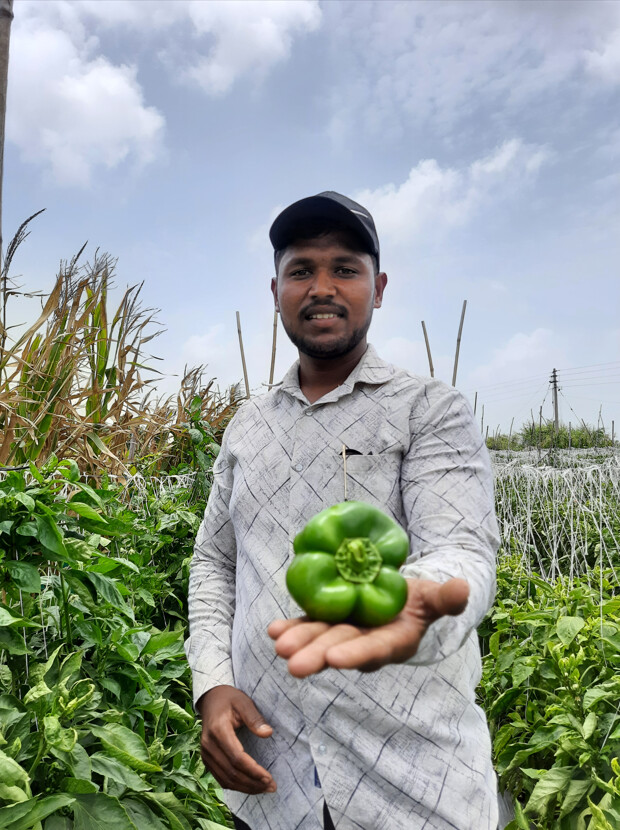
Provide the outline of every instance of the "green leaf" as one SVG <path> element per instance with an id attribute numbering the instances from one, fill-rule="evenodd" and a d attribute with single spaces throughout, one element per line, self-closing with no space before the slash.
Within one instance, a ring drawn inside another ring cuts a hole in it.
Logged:
<path id="1" fill-rule="evenodd" d="M 12 785 L 8 785 L 0 781 L 0 801 L 9 802 L 10 804 L 18 802 L 23 802 L 28 800 L 29 796 L 22 788 Z"/>
<path id="2" fill-rule="evenodd" d="M 161 772 L 161 767 L 150 762 L 147 746 L 141 737 L 122 725 L 114 722 L 101 727 L 91 727 L 91 731 L 101 742 L 108 754 L 130 767 L 138 772 Z"/>
<path id="3" fill-rule="evenodd" d="M 141 587 L 137 591 L 138 595 L 142 598 L 145 603 L 151 607 L 155 607 L 155 601 L 153 595 L 147 590 Z"/>
<path id="4" fill-rule="evenodd" d="M 42 680 L 29 690 L 23 700 L 24 704 L 29 705 L 48 695 L 52 694 L 52 691 L 43 680 Z"/>
<path id="5" fill-rule="evenodd" d="M 96 522 L 107 524 L 106 518 L 104 517 L 91 506 L 83 502 L 74 501 L 67 504 L 67 507 L 82 517 L 90 520 Z"/>
<path id="6" fill-rule="evenodd" d="M 123 599 L 115 583 L 112 579 L 101 574 L 86 571 L 84 575 L 93 585 L 98 595 L 112 606 L 126 614 L 133 616 L 132 612 Z"/>
<path id="7" fill-rule="evenodd" d="M 74 563 L 80 562 L 84 563 L 89 562 L 95 553 L 92 547 L 83 540 L 69 537 L 64 539 L 65 547 L 70 556 L 70 561 Z"/>
<path id="8" fill-rule="evenodd" d="M 612 689 L 601 686 L 595 686 L 585 690 L 583 704 L 585 710 L 592 708 L 595 704 L 601 700 L 610 698 L 611 697 L 617 697 L 618 692 Z"/>
<path id="9" fill-rule="evenodd" d="M 489 651 L 493 657 L 498 658 L 499 654 L 499 647 L 500 633 L 501 632 L 497 631 L 493 633 L 489 639 Z"/>
<path id="10" fill-rule="evenodd" d="M 553 767 L 547 771 L 543 777 L 537 782 L 525 807 L 525 813 L 533 813 L 537 815 L 543 815 L 551 798 L 562 793 L 567 789 L 572 778 L 578 768 L 573 766 L 567 767 Z"/>
<path id="11" fill-rule="evenodd" d="M 148 793 L 143 796 L 156 805 L 158 809 L 168 822 L 171 830 L 192 830 L 186 819 L 178 812 L 173 808 L 170 807 L 171 800 L 163 797 L 172 796 L 172 801 L 177 803 L 175 806 L 182 807 L 179 801 L 174 797 L 172 793 Z"/>
<path id="12" fill-rule="evenodd" d="M 44 826 L 44 830 L 73 830 L 73 824 L 72 820 L 64 816 L 53 815 L 48 817 Z"/>
<path id="13" fill-rule="evenodd" d="M 153 788 L 148 784 L 133 770 L 118 760 L 103 753 L 99 752 L 90 756 L 91 763 L 93 772 L 116 781 L 134 792 L 139 792 L 151 790 Z"/>
<path id="14" fill-rule="evenodd" d="M 514 702 L 523 692 L 523 690 L 519 688 L 510 688 L 504 692 L 494 701 L 489 710 L 488 717 L 492 719 L 496 718 L 510 708 Z"/>
<path id="15" fill-rule="evenodd" d="M 139 654 L 139 648 L 134 644 L 130 642 L 122 644 L 120 643 L 116 644 L 116 651 L 123 660 L 133 664 L 138 660 Z"/>
<path id="16" fill-rule="evenodd" d="M 56 523 L 51 516 L 44 514 L 45 515 L 36 514 L 34 518 L 37 526 L 38 538 L 41 544 L 49 551 L 62 558 L 67 558 L 67 552 L 63 541 L 63 537 Z"/>
<path id="17" fill-rule="evenodd" d="M 35 500 L 30 496 L 22 492 L 14 493 L 15 500 L 23 505 L 27 509 L 29 513 L 33 513 L 35 509 L 36 505 Z"/>
<path id="18" fill-rule="evenodd" d="M 584 740 L 590 738 L 596 729 L 598 721 L 597 715 L 591 711 L 587 716 L 583 724 L 583 734 Z"/>
<path id="19" fill-rule="evenodd" d="M 51 747 L 51 754 L 61 761 L 65 768 L 71 773 L 71 777 L 88 780 L 91 780 L 91 765 L 89 755 L 80 743 L 76 743 L 70 752 L 64 752 L 56 748 Z"/>
<path id="20" fill-rule="evenodd" d="M 98 787 L 91 781 L 86 779 L 70 777 L 66 777 L 61 783 L 61 786 L 64 791 L 75 794 L 84 794 L 98 792 Z"/>
<path id="21" fill-rule="evenodd" d="M 0 533 L 9 533 L 15 521 L 11 520 L 0 521 Z"/>
<path id="22" fill-rule="evenodd" d="M 173 720 L 181 721 L 190 724 L 196 723 L 196 716 L 189 713 L 174 701 L 162 698 L 157 699 L 159 700 L 152 701 L 142 707 L 144 710 L 149 712 L 157 717 L 161 715 L 167 703 L 167 717 Z"/>
<path id="23" fill-rule="evenodd" d="M 596 820 L 596 823 L 592 822 L 591 826 L 597 830 L 617 830 L 607 819 L 603 811 L 598 805 L 594 804 L 588 796 L 588 803 L 593 816 Z"/>
<path id="24" fill-rule="evenodd" d="M 575 638 L 581 629 L 584 627 L 585 623 L 584 619 L 580 617 L 569 616 L 565 616 L 559 618 L 556 628 L 558 636 L 565 645 L 569 645 Z"/>
<path id="25" fill-rule="evenodd" d="M 55 794 L 39 800 L 35 799 L 0 809 L 0 828 L 8 828 L 8 830 L 33 830 L 37 823 L 58 810 L 73 803 L 73 797 L 65 794 Z"/>
<path id="26" fill-rule="evenodd" d="M 75 802 L 73 806 L 74 822 L 74 830 L 138 830 L 121 805 L 118 799 L 102 793 L 94 794 L 80 794 L 75 796 Z"/>
<path id="27" fill-rule="evenodd" d="M 19 617 L 15 617 L 8 609 L 4 607 L 0 607 L 0 627 L 16 625 L 20 624 L 23 620 Z"/>
<path id="28" fill-rule="evenodd" d="M 592 780 L 572 779 L 569 784 L 563 801 L 560 813 L 560 818 L 567 816 L 577 808 L 582 800 L 595 789 L 596 785 Z"/>
<path id="29" fill-rule="evenodd" d="M 137 830 L 168 830 L 168 828 L 159 818 L 148 805 L 136 799 L 125 798 L 121 802 L 127 813 L 136 826 Z"/>
<path id="30" fill-rule="evenodd" d="M 514 663 L 512 667 L 512 676 L 513 686 L 517 687 L 523 685 L 524 683 L 534 671 L 535 666 L 531 664 L 531 657 L 526 657 L 524 658 L 518 658 Z"/>
<path id="31" fill-rule="evenodd" d="M 7 785 L 13 786 L 17 786 L 28 793 L 30 792 L 29 785 L 30 779 L 26 771 L 12 758 L 7 755 L 0 749 L 0 781 Z"/>
<path id="32" fill-rule="evenodd" d="M 59 470 L 66 470 L 65 474 L 65 478 L 72 483 L 78 482 L 80 478 L 80 471 L 77 463 L 72 459 L 63 459 L 58 466 Z"/>
<path id="33" fill-rule="evenodd" d="M 61 725 L 59 718 L 56 716 L 50 715 L 44 717 L 43 722 L 45 738 L 48 746 L 56 748 L 64 752 L 71 752 L 77 741 L 78 735 L 76 729 L 64 729 Z"/>
<path id="34" fill-rule="evenodd" d="M 149 655 L 154 654 L 161 649 L 169 647 L 170 645 L 179 641 L 183 638 L 184 633 L 181 629 L 177 631 L 165 631 L 153 634 L 144 648 L 142 654 L 145 655 Z"/>
<path id="35" fill-rule="evenodd" d="M 122 691 L 120 684 L 112 678 L 106 677 L 102 677 L 100 680 L 101 687 L 102 686 L 113 694 L 117 699 L 120 698 Z"/>
<path id="36" fill-rule="evenodd" d="M 33 565 L 20 561 L 5 561 L 6 570 L 7 570 L 17 587 L 28 593 L 40 593 L 41 589 L 41 578 L 38 569 Z"/>

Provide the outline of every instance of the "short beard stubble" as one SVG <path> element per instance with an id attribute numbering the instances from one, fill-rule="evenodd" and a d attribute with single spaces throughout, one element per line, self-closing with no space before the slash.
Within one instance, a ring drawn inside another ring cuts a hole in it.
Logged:
<path id="1" fill-rule="evenodd" d="M 342 357 L 348 354 L 361 342 L 368 332 L 372 318 L 373 309 L 371 308 L 363 326 L 353 331 L 350 335 L 342 337 L 334 342 L 324 344 L 314 343 L 309 339 L 293 332 L 281 317 L 281 321 L 286 334 L 297 349 L 306 356 L 319 359 L 334 359 Z"/>

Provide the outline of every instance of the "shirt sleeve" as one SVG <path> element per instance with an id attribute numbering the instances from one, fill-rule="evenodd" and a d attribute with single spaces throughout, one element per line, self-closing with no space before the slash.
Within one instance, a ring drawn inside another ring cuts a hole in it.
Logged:
<path id="1" fill-rule="evenodd" d="M 231 655 L 231 640 L 235 603 L 236 540 L 229 512 L 229 505 L 233 481 L 233 460 L 229 448 L 229 439 L 233 420 L 224 434 L 221 449 L 213 467 L 213 482 L 203 519 L 199 528 L 190 569 L 188 598 L 189 636 L 185 643 L 185 651 L 192 671 L 194 705 L 205 692 L 218 685 L 234 685 Z"/>
<path id="2" fill-rule="evenodd" d="M 496 587 L 496 557 L 499 541 L 495 512 L 492 469 L 487 449 L 467 402 L 460 393 L 438 381 L 432 381 L 426 386 L 423 404 L 415 409 L 411 417 L 411 444 L 403 462 L 401 477 L 401 489 L 411 551 L 402 572 L 404 576 L 431 579 L 442 583 L 458 576 L 468 581 L 470 592 L 467 607 L 461 615 L 444 617 L 432 624 L 425 635 L 415 656 L 407 662 L 414 664 L 434 663 L 456 652 L 474 631 L 492 604 Z"/>

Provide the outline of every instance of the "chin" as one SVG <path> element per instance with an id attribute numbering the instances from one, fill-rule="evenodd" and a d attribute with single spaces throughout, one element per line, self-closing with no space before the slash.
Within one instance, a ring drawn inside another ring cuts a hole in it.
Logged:
<path id="1" fill-rule="evenodd" d="M 365 336 L 365 332 L 355 332 L 353 336 L 329 342 L 320 342 L 303 338 L 291 339 L 294 345 L 298 348 L 301 353 L 314 358 L 333 359 L 345 356 L 355 349 Z"/>

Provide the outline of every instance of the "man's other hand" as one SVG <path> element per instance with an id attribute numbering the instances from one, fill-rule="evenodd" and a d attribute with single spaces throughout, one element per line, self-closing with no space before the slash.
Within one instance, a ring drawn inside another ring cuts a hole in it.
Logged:
<path id="1" fill-rule="evenodd" d="M 257 736 L 266 738 L 272 735 L 272 727 L 266 723 L 250 697 L 243 692 L 231 686 L 221 685 L 211 689 L 200 698 L 197 704 L 202 720 L 201 753 L 205 765 L 222 787 L 250 794 L 269 792 L 275 792 L 276 784 L 271 774 L 257 763 L 244 749 L 235 731 L 244 725 Z"/>
<path id="2" fill-rule="evenodd" d="M 421 640 L 431 623 L 446 615 L 455 616 L 463 612 L 467 604 L 470 588 L 464 579 L 452 579 L 442 584 L 424 579 L 408 579 L 408 598 L 404 609 L 392 622 L 377 628 L 363 628 L 348 624 L 333 624 L 301 618 L 274 621 L 268 628 L 269 636 L 274 640 L 277 654 L 287 660 L 290 673 L 297 677 L 305 677 L 329 667 L 365 671 L 374 671 L 388 664 L 405 662 L 417 652 Z"/>

